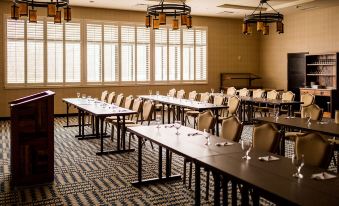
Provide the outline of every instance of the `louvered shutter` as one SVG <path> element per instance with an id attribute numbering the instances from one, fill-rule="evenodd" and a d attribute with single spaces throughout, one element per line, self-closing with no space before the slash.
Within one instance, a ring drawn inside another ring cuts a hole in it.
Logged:
<path id="1" fill-rule="evenodd" d="M 181 45 L 180 30 L 169 30 L 169 80 L 181 80 Z"/>
<path id="2" fill-rule="evenodd" d="M 87 24 L 86 28 L 87 34 L 87 82 L 101 82 L 102 80 L 102 25 L 100 24 Z"/>
<path id="3" fill-rule="evenodd" d="M 195 69 L 194 60 L 194 30 L 190 29 L 183 29 L 183 80 L 194 80 L 194 67 Z"/>
<path id="4" fill-rule="evenodd" d="M 208 31 L 200 29 L 202 30 L 196 30 L 196 35 L 195 39 L 196 43 L 196 80 L 207 80 L 207 36 L 207 32 Z"/>
<path id="5" fill-rule="evenodd" d="M 167 53 L 167 29 L 165 28 L 161 28 L 157 30 L 154 30 L 155 41 L 154 58 L 155 70 L 154 68 L 155 77 L 155 81 L 166 81 L 167 79 L 167 60 L 168 62 Z"/>
<path id="6" fill-rule="evenodd" d="M 61 24 L 54 24 L 54 22 L 47 22 L 47 82 L 50 83 L 62 83 L 63 81 L 63 25 Z"/>
<path id="7" fill-rule="evenodd" d="M 66 71 L 65 81 L 68 83 L 75 83 L 80 82 L 81 78 L 81 50 L 80 23 L 65 23 L 65 73 Z"/>
<path id="8" fill-rule="evenodd" d="M 137 29 L 137 68 L 137 81 L 149 81 L 150 79 L 150 29 L 143 26 L 138 26 Z"/>
<path id="9" fill-rule="evenodd" d="M 25 38 L 24 29 L 25 24 L 24 20 L 19 20 L 15 21 L 15 20 L 8 19 L 7 22 L 7 66 L 6 70 L 7 78 L 7 83 L 11 84 L 12 83 L 25 83 L 25 49 L 24 36 Z"/>
<path id="10" fill-rule="evenodd" d="M 121 80 L 124 81 L 135 81 L 135 27 L 133 26 L 121 26 Z"/>
<path id="11" fill-rule="evenodd" d="M 118 75 L 118 60 L 119 56 L 118 45 L 118 34 L 119 36 L 118 30 L 118 26 L 114 25 L 104 25 L 104 81 L 107 82 L 114 82 L 119 80 Z"/>
<path id="12" fill-rule="evenodd" d="M 44 81 L 44 25 L 42 21 L 38 21 L 37 23 L 27 23 L 27 83 L 43 83 Z"/>

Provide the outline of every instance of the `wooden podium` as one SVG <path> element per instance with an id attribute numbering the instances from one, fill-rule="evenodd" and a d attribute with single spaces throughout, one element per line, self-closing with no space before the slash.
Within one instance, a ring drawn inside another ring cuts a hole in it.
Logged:
<path id="1" fill-rule="evenodd" d="M 10 102 L 11 116 L 11 164 L 12 178 L 15 185 L 28 185 L 39 184 L 54 181 L 54 97 L 55 93 L 51 91 L 45 91 L 36 94 L 18 99 Z"/>

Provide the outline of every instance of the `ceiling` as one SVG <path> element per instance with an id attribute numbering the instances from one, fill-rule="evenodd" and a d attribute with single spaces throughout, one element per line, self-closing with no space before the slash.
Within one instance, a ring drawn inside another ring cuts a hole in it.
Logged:
<path id="1" fill-rule="evenodd" d="M 208 16 L 216 17 L 233 18 L 241 18 L 245 16 L 245 14 L 251 14 L 254 8 L 258 6 L 260 0 L 186 0 L 187 5 L 191 6 L 193 15 Z M 159 0 L 70 0 L 70 5 L 75 6 L 90 7 L 101 8 L 116 9 L 129 10 L 142 11 L 146 11 L 148 5 L 159 4 Z M 339 0 L 268 0 L 269 4 L 275 9 L 280 12 L 284 14 L 299 12 L 328 7 L 339 6 Z M 165 2 L 173 3 L 174 2 L 179 3 L 183 0 L 165 0 Z M 270 11 L 269 7 L 266 11 Z"/>

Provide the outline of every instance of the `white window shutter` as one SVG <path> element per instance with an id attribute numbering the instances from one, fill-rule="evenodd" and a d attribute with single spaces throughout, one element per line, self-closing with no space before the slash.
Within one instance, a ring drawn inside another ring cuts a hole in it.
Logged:
<path id="1" fill-rule="evenodd" d="M 118 65 L 119 54 L 118 45 L 118 38 L 119 34 L 118 27 L 117 25 L 104 25 L 104 81 L 107 82 L 115 82 L 119 80 Z"/>
<path id="2" fill-rule="evenodd" d="M 37 23 L 27 23 L 27 83 L 43 83 L 44 81 L 44 25 L 42 21 L 38 21 Z"/>
<path id="3" fill-rule="evenodd" d="M 133 26 L 121 26 L 121 81 L 122 81 L 128 82 L 135 81 L 135 27 Z"/>
<path id="4" fill-rule="evenodd" d="M 155 76 L 155 81 L 166 81 L 167 79 L 167 63 L 168 59 L 167 54 L 167 44 L 168 40 L 167 33 L 167 29 L 165 28 L 161 28 L 157 30 L 154 30 L 155 42 L 154 58 L 155 72 L 154 70 Z"/>
<path id="5" fill-rule="evenodd" d="M 137 77 L 137 81 L 141 81 L 145 82 L 150 80 L 150 29 L 143 26 L 138 26 L 137 29 Z"/>
<path id="6" fill-rule="evenodd" d="M 87 32 L 87 82 L 101 82 L 102 80 L 102 25 L 100 24 L 87 24 L 86 30 Z"/>
<path id="7" fill-rule="evenodd" d="M 194 57 L 194 30 L 190 29 L 183 29 L 183 80 L 190 80 L 190 81 L 194 80 L 194 67 L 195 69 L 194 60 L 195 62 Z"/>
<path id="8" fill-rule="evenodd" d="M 47 22 L 47 82 L 50 83 L 62 83 L 63 81 L 63 25 L 61 24 L 54 24 L 54 22 Z"/>
<path id="9" fill-rule="evenodd" d="M 81 81 L 81 40 L 80 23 L 65 23 L 65 73 L 66 71 L 65 78 L 65 82 L 68 83 L 77 83 Z"/>
<path id="10" fill-rule="evenodd" d="M 205 30 L 196 30 L 196 39 L 195 37 L 196 45 L 196 80 L 200 80 L 205 81 L 207 80 L 207 31 Z"/>

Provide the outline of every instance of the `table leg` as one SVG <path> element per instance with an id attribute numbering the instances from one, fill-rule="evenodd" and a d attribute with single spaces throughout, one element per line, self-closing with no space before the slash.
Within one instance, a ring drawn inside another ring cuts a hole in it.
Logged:
<path id="1" fill-rule="evenodd" d="M 214 205 L 216 206 L 220 205 L 220 175 L 215 172 L 212 172 L 214 179 Z"/>
<path id="2" fill-rule="evenodd" d="M 96 122 L 96 131 L 97 131 L 96 135 L 98 138 L 99 134 L 99 117 L 94 118 L 97 120 L 95 120 Z M 100 138 L 100 142 L 101 140 L 100 145 L 100 151 L 103 152 L 103 146 L 104 148 L 103 143 L 103 135 L 101 132 Z"/>
<path id="3" fill-rule="evenodd" d="M 158 167 L 159 165 L 158 172 L 158 178 L 161 179 L 162 179 L 162 148 L 163 147 L 159 146 L 159 158 L 158 162 L 159 160 L 158 165 L 159 163 Z"/>
<path id="4" fill-rule="evenodd" d="M 183 126 L 185 124 L 184 111 L 185 111 L 183 106 L 182 108 L 181 106 L 180 110 L 181 114 L 181 122 Z"/>
<path id="5" fill-rule="evenodd" d="M 216 124 L 215 125 L 216 135 L 219 136 L 219 122 L 218 124 L 219 116 L 218 109 L 215 109 L 214 112 L 215 116 L 215 120 Z"/>
<path id="6" fill-rule="evenodd" d="M 123 118 L 122 127 L 121 138 L 123 150 L 125 150 L 125 136 L 126 132 L 125 121 L 125 116 L 121 117 Z"/>
<path id="7" fill-rule="evenodd" d="M 228 180 L 225 176 L 223 177 L 222 178 L 222 184 L 223 198 L 222 196 L 223 200 L 223 206 L 227 206 L 228 204 Z"/>
<path id="8" fill-rule="evenodd" d="M 82 125 L 81 118 L 81 111 L 82 110 L 78 109 L 78 124 L 79 132 L 78 136 L 80 137 L 82 135 L 81 133 L 82 129 L 81 131 L 82 126 L 80 125 Z"/>
<path id="9" fill-rule="evenodd" d="M 167 110 L 168 116 L 167 114 L 168 122 L 166 123 L 170 124 L 170 114 L 171 116 L 170 111 L 170 106 L 171 105 L 167 104 Z"/>
<path id="10" fill-rule="evenodd" d="M 165 112 L 165 107 L 164 109 L 165 105 L 163 104 L 162 104 L 162 123 L 165 124 L 165 116 L 164 118 Z"/>
<path id="11" fill-rule="evenodd" d="M 85 112 L 83 111 L 81 112 L 82 126 L 82 136 L 83 140 L 85 136 L 84 134 L 85 120 Z"/>
<path id="12" fill-rule="evenodd" d="M 201 200 L 201 196 L 200 191 L 201 193 L 200 189 L 201 191 L 200 183 L 201 185 L 200 180 L 200 165 L 197 163 L 195 163 L 195 205 L 200 205 Z"/>
<path id="13" fill-rule="evenodd" d="M 168 178 L 171 174 L 171 163 L 170 156 L 170 152 L 167 148 L 166 150 L 166 178 Z"/>
<path id="14" fill-rule="evenodd" d="M 138 182 L 141 183 L 142 181 L 142 138 L 140 137 L 138 137 Z"/>
<path id="15" fill-rule="evenodd" d="M 69 105 L 70 104 L 66 103 L 66 127 L 69 127 Z"/>
<path id="16" fill-rule="evenodd" d="M 120 116 L 117 116 L 117 149 L 119 152 L 120 149 L 121 139 L 120 136 L 121 138 L 120 133 L 121 127 L 120 120 Z"/>

